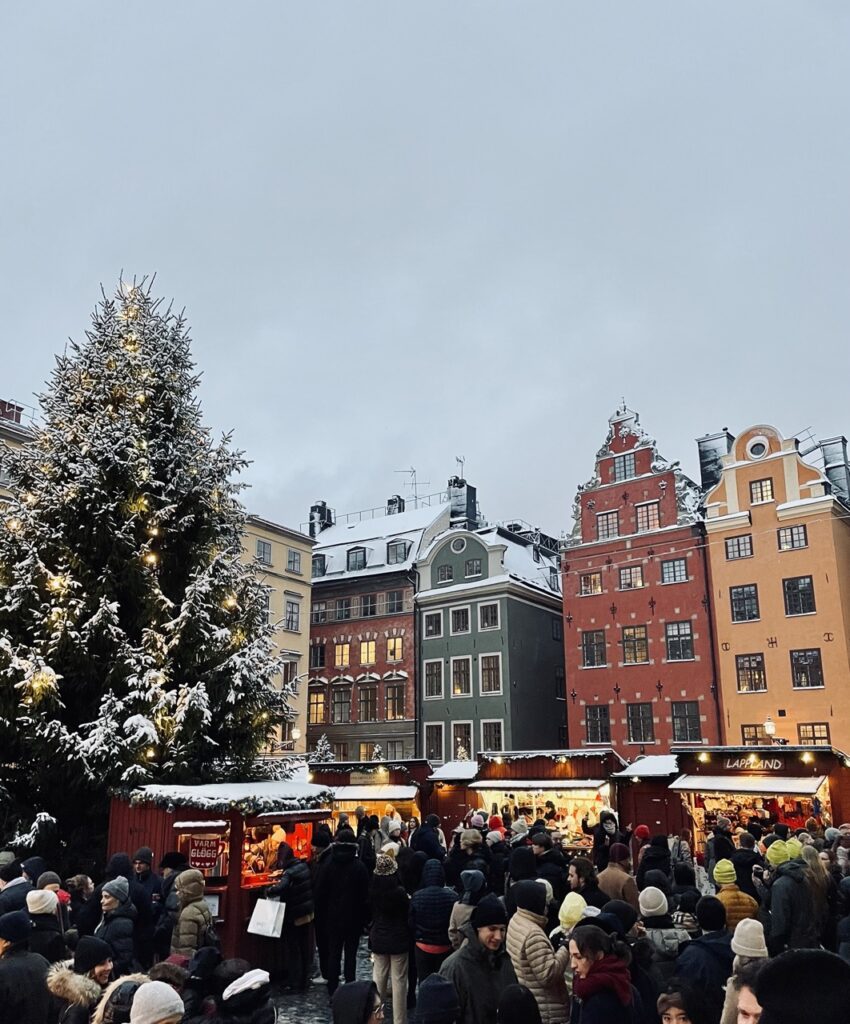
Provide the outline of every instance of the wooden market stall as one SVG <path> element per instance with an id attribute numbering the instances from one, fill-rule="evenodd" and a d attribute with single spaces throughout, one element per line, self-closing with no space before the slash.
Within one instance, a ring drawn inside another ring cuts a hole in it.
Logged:
<path id="1" fill-rule="evenodd" d="M 616 792 L 616 802 L 624 824 L 635 827 L 644 823 L 652 834 L 676 835 L 682 828 L 691 827 L 690 819 L 680 794 L 669 789 L 670 783 L 679 775 L 678 760 L 675 754 L 647 755 L 636 758 L 630 765 L 613 773 L 611 780 Z"/>
<path id="2" fill-rule="evenodd" d="M 446 762 L 434 769 L 428 779 L 431 786 L 431 793 L 426 813 L 433 813 L 439 815 L 443 823 L 452 828 L 463 819 L 468 811 L 477 807 L 477 798 L 469 788 L 470 784 L 477 778 L 479 770 L 479 761 L 466 759 Z"/>
<path id="3" fill-rule="evenodd" d="M 804 827 L 807 818 L 812 817 L 823 827 L 842 822 L 850 811 L 850 757 L 832 747 L 774 745 L 770 746 L 710 747 L 678 749 L 679 774 L 669 785 L 670 792 L 679 796 L 698 845 L 702 847 L 720 814 L 730 819 L 733 828 L 744 827 L 755 816 L 766 828 L 778 822 L 789 825 L 792 830 Z"/>
<path id="4" fill-rule="evenodd" d="M 154 868 L 165 852 L 183 851 L 191 866 L 202 871 L 206 880 L 206 898 L 212 910 L 224 957 L 240 957 L 277 975 L 283 965 L 282 942 L 249 934 L 247 928 L 257 899 L 281 874 L 274 869 L 278 845 L 285 839 L 300 859 L 309 858 L 314 823 L 329 818 L 331 794 L 326 787 L 301 781 L 229 783 L 188 786 L 150 785 L 133 790 L 127 798 L 114 797 L 110 806 L 109 851 L 125 850 L 131 853 L 142 845 L 154 849 Z"/>
<path id="5" fill-rule="evenodd" d="M 332 792 L 334 821 L 340 812 L 347 812 L 353 825 L 355 808 L 363 805 L 368 815 L 376 815 L 379 819 L 386 814 L 398 814 L 404 822 L 415 816 L 421 821 L 424 801 L 432 789 L 427 780 L 431 772 L 430 763 L 423 759 L 401 761 L 333 762 L 312 763 L 309 767 L 309 778 Z"/>

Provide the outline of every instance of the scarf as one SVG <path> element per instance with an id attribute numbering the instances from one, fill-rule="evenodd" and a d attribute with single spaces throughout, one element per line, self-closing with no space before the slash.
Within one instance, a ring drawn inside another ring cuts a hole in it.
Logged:
<path id="1" fill-rule="evenodd" d="M 596 994 L 609 990 L 613 991 L 621 1005 L 628 1006 L 632 1001 L 632 992 L 629 968 L 625 961 L 609 953 L 592 964 L 586 978 L 580 978 L 576 973 L 573 978 L 573 993 L 584 1001 Z"/>

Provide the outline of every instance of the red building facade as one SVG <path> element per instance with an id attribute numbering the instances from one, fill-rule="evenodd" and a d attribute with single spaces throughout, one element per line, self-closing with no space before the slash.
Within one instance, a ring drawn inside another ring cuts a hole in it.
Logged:
<path id="1" fill-rule="evenodd" d="M 594 477 L 578 491 L 574 510 L 576 525 L 562 556 L 568 743 L 573 747 L 611 745 L 628 761 L 642 753 L 665 753 L 680 743 L 719 743 L 719 709 L 705 552 L 699 511 L 700 491 L 677 466 L 660 458 L 655 441 L 642 430 L 637 414 L 623 407 L 610 418 L 607 440 L 597 454 Z"/>

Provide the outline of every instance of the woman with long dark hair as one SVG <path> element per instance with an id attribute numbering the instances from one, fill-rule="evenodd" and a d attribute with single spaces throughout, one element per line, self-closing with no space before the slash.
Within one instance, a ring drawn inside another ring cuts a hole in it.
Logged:
<path id="1" fill-rule="evenodd" d="M 600 927 L 590 924 L 577 927 L 569 938 L 570 962 L 573 973 L 573 997 L 570 1024 L 629 1024 L 641 1014 L 636 1013 L 639 997 L 631 982 L 630 971 L 631 953 L 626 943 L 606 934 Z"/>

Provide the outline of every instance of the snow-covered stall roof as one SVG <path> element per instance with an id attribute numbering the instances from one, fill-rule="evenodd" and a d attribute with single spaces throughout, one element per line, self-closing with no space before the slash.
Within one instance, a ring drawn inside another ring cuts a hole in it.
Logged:
<path id="1" fill-rule="evenodd" d="M 479 769 L 478 761 L 472 760 L 454 760 L 446 762 L 435 769 L 429 777 L 428 781 L 468 781 L 475 778 Z"/>
<path id="2" fill-rule="evenodd" d="M 327 786 L 287 780 L 279 781 L 236 783 L 216 783 L 201 785 L 147 785 L 130 792 L 130 804 L 153 803 L 168 810 L 191 807 L 210 812 L 225 813 L 234 809 L 247 816 L 265 813 L 312 810 L 329 806 L 334 794 Z"/>
<path id="3" fill-rule="evenodd" d="M 638 758 L 627 767 L 617 772 L 613 773 L 613 777 L 622 778 L 633 778 L 664 777 L 678 773 L 678 758 L 674 753 L 665 755 L 649 755 Z"/>
<path id="4" fill-rule="evenodd" d="M 410 785 L 374 784 L 376 785 L 346 785 L 334 787 L 334 801 L 339 802 L 353 802 L 362 800 L 379 801 L 392 801 L 415 800 L 418 794 L 418 786 Z"/>
<path id="5" fill-rule="evenodd" d="M 431 537 L 449 527 L 452 505 L 446 503 L 407 510 L 400 513 L 375 517 L 328 527 L 319 534 L 312 554 L 325 556 L 325 573 L 317 579 L 341 579 L 350 576 L 361 576 L 408 570 L 419 556 L 420 548 L 429 542 Z M 405 561 L 387 564 L 387 543 L 397 540 L 408 542 L 409 548 Z M 364 547 L 366 552 L 366 568 L 348 571 L 347 554 L 352 547 Z"/>

